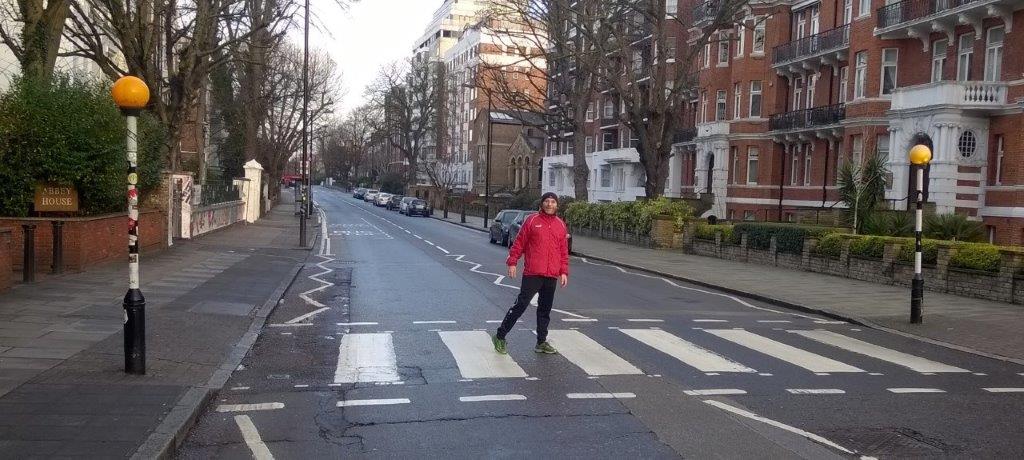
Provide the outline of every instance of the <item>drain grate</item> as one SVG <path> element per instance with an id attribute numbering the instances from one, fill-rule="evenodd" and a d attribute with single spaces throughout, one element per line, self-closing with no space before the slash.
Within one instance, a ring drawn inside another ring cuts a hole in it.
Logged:
<path id="1" fill-rule="evenodd" d="M 877 428 L 858 428 L 839 430 L 834 430 L 825 437 L 834 440 L 839 444 L 847 448 L 852 449 L 862 455 L 892 457 L 910 457 L 933 456 L 953 453 L 950 446 L 937 439 L 929 437 L 913 429 L 902 427 L 881 427 Z"/>

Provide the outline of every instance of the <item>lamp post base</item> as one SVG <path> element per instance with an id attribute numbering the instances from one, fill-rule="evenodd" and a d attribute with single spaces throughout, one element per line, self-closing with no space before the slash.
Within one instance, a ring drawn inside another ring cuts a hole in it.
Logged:
<path id="1" fill-rule="evenodd" d="M 144 297 L 139 289 L 129 289 L 124 298 L 123 305 L 125 312 L 124 335 L 125 373 L 136 375 L 145 375 L 145 358 L 146 354 L 145 347 L 145 301 Z"/>
<path id="2" fill-rule="evenodd" d="M 923 299 L 924 281 L 920 274 L 917 274 L 912 281 L 911 302 L 911 317 L 910 322 L 913 324 L 922 324 L 922 305 Z"/>

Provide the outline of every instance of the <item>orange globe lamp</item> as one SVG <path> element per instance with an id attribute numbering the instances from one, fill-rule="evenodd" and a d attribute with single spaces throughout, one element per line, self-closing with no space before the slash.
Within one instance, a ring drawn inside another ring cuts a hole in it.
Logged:
<path id="1" fill-rule="evenodd" d="M 932 150 L 925 145 L 919 144 L 911 148 L 909 155 L 910 162 L 915 165 L 923 165 L 929 163 L 932 157 Z"/>
<path id="2" fill-rule="evenodd" d="M 148 103 L 150 95 L 149 89 L 143 80 L 134 76 L 125 76 L 120 78 L 115 82 L 111 91 L 112 97 L 116 105 L 122 109 L 133 110 L 138 110 L 144 108 Z"/>

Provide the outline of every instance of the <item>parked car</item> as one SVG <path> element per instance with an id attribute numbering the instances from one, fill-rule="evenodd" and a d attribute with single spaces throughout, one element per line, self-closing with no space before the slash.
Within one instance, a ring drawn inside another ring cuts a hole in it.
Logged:
<path id="1" fill-rule="evenodd" d="M 426 201 L 419 199 L 413 199 L 407 206 L 405 214 L 409 216 L 420 215 L 426 217 L 430 215 L 430 209 Z"/>
<path id="2" fill-rule="evenodd" d="M 386 205 L 386 209 L 391 210 L 398 210 L 401 202 L 405 197 L 401 195 L 393 195 L 387 203 Z"/>
<path id="3" fill-rule="evenodd" d="M 356 189 L 355 189 L 352 196 L 357 199 L 363 199 L 364 196 L 368 189 L 364 188 L 358 188 Z"/>
<path id="4" fill-rule="evenodd" d="M 372 189 L 368 189 L 364 195 L 363 200 L 364 198 L 364 201 L 372 203 L 374 199 L 375 200 L 377 195 L 379 194 L 379 190 Z"/>
<path id="5" fill-rule="evenodd" d="M 513 244 L 519 233 L 526 218 L 530 216 L 533 212 L 525 212 L 520 214 L 510 226 L 508 234 L 509 233 L 508 245 Z M 566 234 L 568 251 L 572 253 L 572 235 L 568 233 Z"/>
<path id="6" fill-rule="evenodd" d="M 417 199 L 416 197 L 408 196 L 402 199 L 399 206 L 399 214 L 406 214 L 408 209 L 409 204 Z"/>
<path id="7" fill-rule="evenodd" d="M 533 211 L 517 210 L 501 210 L 495 217 L 489 228 L 489 239 L 490 243 L 497 243 L 507 247 L 510 243 L 509 230 L 514 221 L 522 214 L 529 214 Z"/>
<path id="8" fill-rule="evenodd" d="M 375 206 L 381 207 L 385 206 L 390 199 L 393 195 L 389 193 L 379 193 L 375 198 L 373 202 Z"/>

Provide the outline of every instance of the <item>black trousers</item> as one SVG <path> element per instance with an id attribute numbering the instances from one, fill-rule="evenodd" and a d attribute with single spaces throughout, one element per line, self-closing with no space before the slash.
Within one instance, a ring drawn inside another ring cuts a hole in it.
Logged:
<path id="1" fill-rule="evenodd" d="M 497 337 L 504 340 L 508 332 L 510 332 L 520 317 L 529 305 L 534 295 L 539 293 L 537 315 L 537 343 L 540 344 L 546 340 L 555 290 L 559 279 L 540 276 L 523 276 L 520 293 L 515 304 L 509 309 L 497 331 Z"/>

